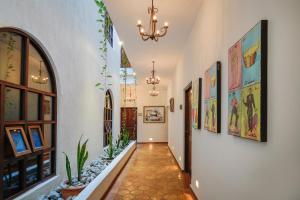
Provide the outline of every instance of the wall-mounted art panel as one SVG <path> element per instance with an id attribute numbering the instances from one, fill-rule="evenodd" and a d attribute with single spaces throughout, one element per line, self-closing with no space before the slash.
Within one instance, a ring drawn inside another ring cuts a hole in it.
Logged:
<path id="1" fill-rule="evenodd" d="M 200 78 L 198 78 L 192 82 L 192 125 L 194 129 L 201 129 L 201 111 L 202 93 L 202 79 Z"/>
<path id="2" fill-rule="evenodd" d="M 221 127 L 221 63 L 218 61 L 213 65 L 205 72 L 204 79 L 204 127 L 205 129 L 215 133 L 220 133 Z"/>
<path id="3" fill-rule="evenodd" d="M 245 138 L 263 142 L 267 142 L 267 20 L 262 20 L 256 25 L 240 40 L 229 49 L 228 54 L 229 63 L 228 76 L 229 83 L 228 104 L 228 128 L 229 134 Z"/>

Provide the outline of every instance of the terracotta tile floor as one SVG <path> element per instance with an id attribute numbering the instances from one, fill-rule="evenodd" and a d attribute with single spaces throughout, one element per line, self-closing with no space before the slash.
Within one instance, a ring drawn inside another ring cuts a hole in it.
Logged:
<path id="1" fill-rule="evenodd" d="M 158 200 L 191 200 L 193 199 L 184 183 L 183 176 L 168 148 L 167 144 L 139 144 L 136 151 L 134 153 L 124 169 L 105 198 L 107 200 L 115 199 L 117 200 L 126 199 L 147 200 L 145 199 Z"/>

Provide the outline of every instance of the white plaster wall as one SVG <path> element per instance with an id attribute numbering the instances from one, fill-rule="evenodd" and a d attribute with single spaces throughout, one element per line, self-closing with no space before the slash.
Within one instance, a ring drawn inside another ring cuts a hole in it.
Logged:
<path id="1" fill-rule="evenodd" d="M 137 101 L 136 104 L 130 103 L 126 103 L 126 107 L 137 107 L 138 111 L 138 114 L 137 119 L 138 117 L 137 126 L 137 142 L 143 143 L 152 142 L 168 142 L 168 110 L 167 89 L 162 88 L 158 88 L 160 92 L 158 96 L 154 97 L 153 97 L 149 95 L 149 90 L 153 88 L 149 86 L 144 83 L 140 83 L 136 88 L 137 97 Z M 143 107 L 145 106 L 165 106 L 165 123 L 144 123 L 143 120 Z M 123 97 L 122 95 L 121 100 L 123 103 Z M 149 139 L 152 138 L 152 140 Z"/>
<path id="2" fill-rule="evenodd" d="M 100 58 L 99 43 L 102 37 L 98 30 L 100 26 L 96 21 L 99 17 L 97 7 L 93 1 L 65 0 L 66 1 L 56 0 L 46 1 L 28 0 L 24 1 L 14 0 L 0 0 L 0 27 L 17 27 L 33 35 L 42 45 L 47 52 L 52 62 L 56 78 L 58 93 L 58 119 L 57 142 L 57 174 L 60 175 L 60 180 L 65 174 L 65 167 L 62 152 L 68 153 L 72 162 L 74 174 L 76 172 L 75 159 L 76 145 L 82 133 L 85 138 L 89 138 L 88 146 L 89 154 L 89 160 L 95 159 L 99 155 L 103 148 L 103 112 L 104 92 L 96 88 L 95 84 L 99 82 L 100 70 L 102 64 Z M 118 134 L 120 125 L 119 80 L 120 52 L 119 40 L 116 31 L 114 37 L 114 47 L 108 49 L 108 66 L 110 73 L 113 77 L 110 82 L 114 85 L 110 87 L 112 91 L 114 99 L 114 134 Z"/>
<path id="3" fill-rule="evenodd" d="M 184 103 L 183 96 L 183 88 L 192 80 L 197 77 L 203 77 L 204 72 L 210 65 L 218 60 L 222 61 L 222 119 L 221 134 L 212 134 L 204 130 L 193 130 L 192 161 L 192 188 L 200 200 L 280 200 L 284 199 L 295 200 L 300 199 L 300 136 L 298 128 L 300 110 L 298 104 L 300 100 L 300 83 L 299 78 L 300 68 L 298 58 L 300 42 L 299 38 L 300 28 L 300 1 L 296 0 L 203 0 L 198 16 L 195 20 L 195 25 L 187 42 L 182 57 L 179 61 L 168 93 L 169 97 L 175 96 L 175 113 L 170 113 L 169 122 L 169 144 L 182 168 L 184 163 L 179 160 L 179 156 L 184 156 L 183 133 L 183 111 L 178 109 L 179 105 Z M 269 19 L 268 74 L 268 143 L 260 143 L 228 135 L 227 128 L 227 107 L 228 73 L 227 50 L 261 19 Z M 199 189 L 195 185 L 195 180 L 199 180 Z"/>

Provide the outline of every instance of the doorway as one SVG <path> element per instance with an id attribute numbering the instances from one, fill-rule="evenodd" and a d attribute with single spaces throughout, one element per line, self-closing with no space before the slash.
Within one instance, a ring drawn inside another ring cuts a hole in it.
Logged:
<path id="1" fill-rule="evenodd" d="M 190 83 L 185 89 L 185 103 L 184 120 L 185 118 L 184 125 L 184 139 L 185 149 L 184 154 L 185 152 L 184 166 L 184 170 L 186 178 L 186 182 L 189 184 L 191 183 L 191 179 L 192 167 L 191 169 L 192 163 L 192 83 Z"/>
<path id="2" fill-rule="evenodd" d="M 126 128 L 129 132 L 130 140 L 137 140 L 137 108 L 135 107 L 122 107 L 121 110 L 121 129 L 123 125 L 124 126 L 126 127 Z M 125 119 L 123 122 L 122 120 L 125 115 Z M 124 125 L 123 124 L 124 122 Z"/>

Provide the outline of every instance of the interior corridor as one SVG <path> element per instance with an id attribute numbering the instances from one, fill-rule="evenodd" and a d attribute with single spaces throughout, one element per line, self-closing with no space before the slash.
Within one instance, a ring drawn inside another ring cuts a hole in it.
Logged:
<path id="1" fill-rule="evenodd" d="M 107 195 L 105 199 L 107 200 L 116 199 L 157 199 L 162 200 L 166 199 L 171 200 L 192 200 L 193 198 L 190 192 L 185 186 L 183 175 L 181 171 L 178 167 L 169 149 L 167 144 L 153 144 L 138 144 L 136 150 Z"/>

